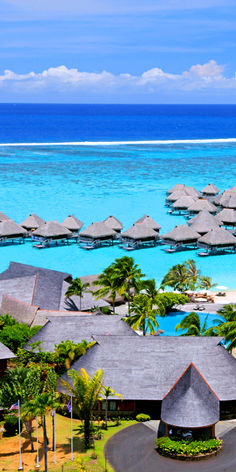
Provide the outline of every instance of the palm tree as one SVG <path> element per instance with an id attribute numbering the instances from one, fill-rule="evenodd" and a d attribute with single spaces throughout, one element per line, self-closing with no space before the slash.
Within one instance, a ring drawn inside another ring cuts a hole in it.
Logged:
<path id="1" fill-rule="evenodd" d="M 191 290 L 195 290 L 198 282 L 198 279 L 200 275 L 200 271 L 201 270 L 197 269 L 195 261 L 191 259 L 185 261 L 184 264 L 186 268 L 187 274 L 187 279 L 189 283 L 189 289 Z"/>
<path id="2" fill-rule="evenodd" d="M 109 386 L 105 387 L 104 385 L 103 390 L 103 394 L 105 398 L 105 429 L 107 429 L 108 410 L 108 398 L 111 397 L 117 396 L 121 398 L 122 400 L 122 395 L 118 393 L 117 393 Z"/>
<path id="3" fill-rule="evenodd" d="M 115 313 L 115 304 L 118 291 L 119 290 L 118 281 L 112 265 L 108 267 L 99 275 L 97 280 L 93 282 L 93 284 L 99 286 L 100 288 L 94 292 L 94 295 L 97 299 L 109 295 L 112 301 L 113 311 L 114 315 Z"/>
<path id="4" fill-rule="evenodd" d="M 66 290 L 65 297 L 68 298 L 69 298 L 75 295 L 80 297 L 80 309 L 81 311 L 82 298 L 84 293 L 88 293 L 89 292 L 88 287 L 89 287 L 89 283 L 85 283 L 83 284 L 80 278 L 75 278 L 70 284 L 67 291 Z"/>
<path id="5" fill-rule="evenodd" d="M 167 286 L 171 287 L 175 290 L 177 290 L 181 292 L 185 292 L 189 287 L 189 281 L 186 266 L 183 264 L 177 264 L 170 269 L 163 279 L 161 283 L 161 288 L 163 289 Z"/>
<path id="6" fill-rule="evenodd" d="M 139 293 L 143 293 L 153 300 L 155 300 L 156 297 L 159 293 L 159 289 L 157 289 L 155 279 L 147 279 L 145 280 L 140 280 L 138 284 L 138 289 Z"/>
<path id="7" fill-rule="evenodd" d="M 236 345 L 236 305 L 234 305 L 228 304 L 230 305 L 226 305 L 217 312 L 220 315 L 221 319 L 214 320 L 215 323 L 217 323 L 217 331 L 219 336 L 223 336 L 225 339 L 226 343 L 228 343 L 227 348 L 227 350 L 231 352 L 234 347 L 235 349 Z"/>
<path id="8" fill-rule="evenodd" d="M 180 323 L 176 325 L 175 329 L 176 333 L 179 330 L 188 330 L 184 333 L 180 335 L 183 336 L 217 336 L 217 333 L 214 327 L 209 327 L 211 328 L 206 329 L 207 320 L 208 318 L 208 314 L 205 318 L 203 324 L 201 324 L 201 322 L 200 318 L 198 314 L 194 312 L 191 312 L 182 319 Z"/>
<path id="9" fill-rule="evenodd" d="M 143 333 L 143 336 L 145 336 L 148 330 L 152 335 L 155 331 L 155 330 L 159 325 L 156 318 L 158 307 L 154 305 L 152 300 L 145 294 L 137 294 L 133 299 L 131 306 L 131 310 L 132 314 L 126 319 L 125 318 L 126 323 L 130 326 L 135 330 L 137 329 L 141 329 Z"/>
<path id="10" fill-rule="evenodd" d="M 127 297 L 128 303 L 128 316 L 130 313 L 130 308 L 131 288 L 136 292 L 140 291 L 138 289 L 139 283 L 141 278 L 145 276 L 141 271 L 141 270 L 137 264 L 135 264 L 133 257 L 124 256 L 124 257 L 116 259 L 114 263 L 111 266 L 113 267 L 115 275 L 119 288 L 119 294 Z"/>
<path id="11" fill-rule="evenodd" d="M 79 411 L 80 416 L 84 423 L 84 433 L 85 447 L 87 450 L 90 446 L 90 426 L 92 415 L 93 410 L 98 401 L 102 399 L 103 377 L 103 370 L 101 369 L 97 370 L 91 378 L 83 367 L 80 372 L 80 373 L 72 369 L 68 372 L 68 376 L 72 379 L 73 383 L 73 387 L 67 382 L 62 380 L 62 382 L 75 398 Z"/>
<path id="12" fill-rule="evenodd" d="M 210 290 L 216 286 L 217 285 L 216 283 L 212 283 L 212 278 L 208 276 L 199 276 L 198 281 L 198 287 L 201 289 Z"/>

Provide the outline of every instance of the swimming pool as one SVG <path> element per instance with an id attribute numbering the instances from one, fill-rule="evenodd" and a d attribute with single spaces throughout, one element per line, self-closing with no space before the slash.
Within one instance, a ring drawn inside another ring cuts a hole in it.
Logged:
<path id="1" fill-rule="evenodd" d="M 170 312 L 163 318 L 159 316 L 158 316 L 157 320 L 159 324 L 158 330 L 159 329 L 163 330 L 162 336 L 177 336 L 184 333 L 180 330 L 179 329 L 177 333 L 175 330 L 176 325 L 181 322 L 182 319 L 190 313 L 188 312 Z M 203 324 L 206 317 L 207 316 L 206 328 L 208 328 L 213 325 L 214 325 L 214 320 L 220 318 L 218 314 L 210 314 L 205 312 L 198 313 L 201 321 L 201 325 Z"/>

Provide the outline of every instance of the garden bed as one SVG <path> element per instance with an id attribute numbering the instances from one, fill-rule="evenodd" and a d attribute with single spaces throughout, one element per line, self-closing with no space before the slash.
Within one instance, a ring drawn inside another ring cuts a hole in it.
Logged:
<path id="1" fill-rule="evenodd" d="M 216 439 L 202 440 L 192 441 L 186 440 L 172 439 L 168 437 L 164 437 L 156 439 L 156 444 L 158 453 L 164 456 L 175 459 L 188 461 L 192 461 L 206 459 L 215 456 L 219 453 L 222 448 L 222 440 Z"/>

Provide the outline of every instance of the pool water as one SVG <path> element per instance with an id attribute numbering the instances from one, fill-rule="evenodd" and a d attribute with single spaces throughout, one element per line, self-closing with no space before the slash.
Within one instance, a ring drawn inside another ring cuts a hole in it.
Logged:
<path id="1" fill-rule="evenodd" d="M 175 329 L 176 325 L 181 322 L 183 318 L 189 314 L 189 312 L 170 312 L 163 318 L 158 316 L 159 329 L 160 329 L 164 330 L 164 334 L 163 332 L 162 335 L 167 336 L 178 336 L 184 333 L 184 331 L 178 330 L 176 333 Z M 215 314 L 211 314 L 204 312 L 203 314 L 202 312 L 197 314 L 199 315 L 201 322 L 201 326 L 203 325 L 206 317 L 207 316 L 206 328 L 208 328 L 214 325 L 214 321 L 215 319 L 219 319 L 219 315 Z"/>

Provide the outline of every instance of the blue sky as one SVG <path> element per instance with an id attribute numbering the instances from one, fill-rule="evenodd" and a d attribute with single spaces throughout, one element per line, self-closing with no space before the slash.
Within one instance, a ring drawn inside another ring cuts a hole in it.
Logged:
<path id="1" fill-rule="evenodd" d="M 57 0 L 1 0 L 0 7 L 0 101 L 31 102 L 42 102 L 161 103 L 236 103 L 236 0 Z"/>

